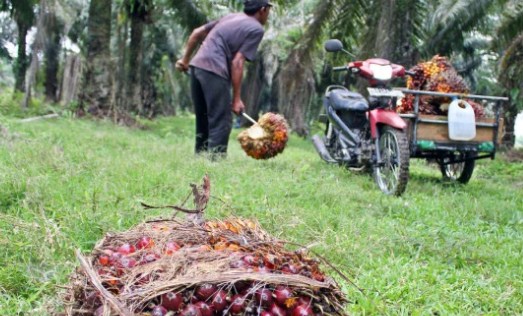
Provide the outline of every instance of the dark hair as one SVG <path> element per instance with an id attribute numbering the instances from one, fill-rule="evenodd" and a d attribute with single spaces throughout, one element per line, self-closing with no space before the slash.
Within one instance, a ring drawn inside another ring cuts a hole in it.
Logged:
<path id="1" fill-rule="evenodd" d="M 250 16 L 252 16 L 256 14 L 259 10 L 266 7 L 267 6 L 263 6 L 255 9 L 244 9 L 244 13 Z"/>

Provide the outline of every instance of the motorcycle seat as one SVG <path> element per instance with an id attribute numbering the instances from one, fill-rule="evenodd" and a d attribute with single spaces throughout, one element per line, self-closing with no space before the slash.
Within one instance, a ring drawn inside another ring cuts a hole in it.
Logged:
<path id="1" fill-rule="evenodd" d="M 339 111 L 352 111 L 365 112 L 369 110 L 369 105 L 367 101 L 361 94 L 341 89 L 335 89 L 330 92 L 328 98 L 330 103 L 334 110 Z"/>

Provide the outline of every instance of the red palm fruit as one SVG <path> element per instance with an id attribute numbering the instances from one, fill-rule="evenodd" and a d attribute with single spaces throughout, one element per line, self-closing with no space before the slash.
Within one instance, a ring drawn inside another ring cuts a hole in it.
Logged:
<path id="1" fill-rule="evenodd" d="M 170 292 L 163 294 L 161 297 L 161 305 L 165 307 L 167 310 L 172 311 L 177 311 L 182 308 L 183 302 L 183 297 L 181 293 L 171 292 Z"/>
<path id="2" fill-rule="evenodd" d="M 299 271 L 295 265 L 291 264 L 284 264 L 281 269 L 282 272 L 286 274 L 297 274 Z"/>
<path id="3" fill-rule="evenodd" d="M 180 314 L 180 316 L 202 316 L 202 314 L 199 308 L 197 308 L 197 306 L 193 304 L 189 304 L 184 308 Z"/>
<path id="4" fill-rule="evenodd" d="M 141 263 L 144 264 L 153 262 L 161 258 L 158 254 L 152 253 L 148 253 L 150 254 L 147 254 L 142 258 Z"/>
<path id="5" fill-rule="evenodd" d="M 205 301 L 215 294 L 217 290 L 216 286 L 215 286 L 211 284 L 207 283 L 200 286 L 196 289 L 195 294 L 200 300 Z"/>
<path id="6" fill-rule="evenodd" d="M 211 306 L 210 307 L 207 303 L 200 301 L 195 304 L 195 306 L 199 309 L 202 316 L 211 316 L 215 313 L 214 312 Z"/>
<path id="7" fill-rule="evenodd" d="M 291 315 L 294 316 L 310 316 L 314 315 L 314 314 L 311 307 L 306 305 L 297 305 L 293 310 Z"/>
<path id="8" fill-rule="evenodd" d="M 135 246 L 127 243 L 125 243 L 119 247 L 117 251 L 121 254 L 124 255 L 128 255 L 135 252 L 136 250 Z"/>
<path id="9" fill-rule="evenodd" d="M 257 303 L 265 307 L 268 307 L 272 305 L 273 301 L 272 292 L 268 289 L 260 289 L 255 292 L 255 299 Z"/>
<path id="10" fill-rule="evenodd" d="M 167 313 L 168 312 L 166 308 L 160 305 L 156 306 L 151 310 L 151 316 L 165 316 Z"/>
<path id="11" fill-rule="evenodd" d="M 136 264 L 136 260 L 134 258 L 128 257 L 122 257 L 119 262 L 119 267 L 127 269 L 133 268 Z"/>
<path id="12" fill-rule="evenodd" d="M 225 291 L 223 290 L 218 290 L 214 296 L 211 303 L 212 308 L 218 313 L 222 312 L 227 306 L 227 295 Z"/>
<path id="13" fill-rule="evenodd" d="M 170 241 L 166 243 L 164 247 L 164 253 L 168 255 L 172 255 L 174 252 L 178 251 L 181 247 L 179 244 L 173 241 Z"/>
<path id="14" fill-rule="evenodd" d="M 279 306 L 275 303 L 274 303 L 270 306 L 269 311 L 270 311 L 272 315 L 277 316 L 286 316 L 286 310 L 283 308 Z"/>
<path id="15" fill-rule="evenodd" d="M 265 266 L 270 269 L 275 269 L 276 265 L 277 265 L 277 261 L 278 261 L 276 256 L 271 254 L 266 254 L 263 259 L 264 263 Z"/>
<path id="16" fill-rule="evenodd" d="M 325 276 L 318 272 L 313 272 L 312 275 L 313 278 L 318 281 L 323 282 L 325 281 Z"/>
<path id="17" fill-rule="evenodd" d="M 101 276 L 108 275 L 109 273 L 108 271 L 103 268 L 99 268 L 97 271 L 98 275 Z"/>
<path id="18" fill-rule="evenodd" d="M 312 303 L 311 297 L 307 296 L 300 296 L 298 299 L 297 305 L 299 305 L 310 306 Z"/>
<path id="19" fill-rule="evenodd" d="M 289 298 L 290 299 L 293 295 L 292 291 L 288 288 L 280 285 L 275 289 L 274 294 L 275 300 L 278 305 L 283 307 L 287 307 L 286 302 Z"/>
<path id="20" fill-rule="evenodd" d="M 270 312 L 266 311 L 262 311 L 260 314 L 260 316 L 272 316 L 275 315 Z"/>
<path id="21" fill-rule="evenodd" d="M 122 254 L 118 252 L 114 252 L 110 257 L 110 264 L 111 264 L 115 265 L 114 264 L 120 261 L 120 260 L 123 256 Z"/>
<path id="22" fill-rule="evenodd" d="M 243 313 L 245 311 L 246 305 L 246 300 L 244 296 L 240 294 L 237 294 L 232 297 L 231 302 L 229 309 L 230 313 L 234 315 Z"/>
<path id="23" fill-rule="evenodd" d="M 106 255 L 100 255 L 98 259 L 99 264 L 103 266 L 108 266 L 110 263 L 110 257 Z"/>
<path id="24" fill-rule="evenodd" d="M 243 261 L 248 265 L 253 266 L 257 264 L 258 262 L 258 261 L 255 256 L 251 255 L 247 255 L 243 257 Z"/>
<path id="25" fill-rule="evenodd" d="M 140 238 L 136 244 L 136 248 L 139 249 L 143 249 L 152 248 L 154 245 L 155 244 L 152 238 L 148 236 L 144 236 Z"/>
<path id="26" fill-rule="evenodd" d="M 193 295 L 189 297 L 189 301 L 191 304 L 195 304 L 201 300 L 197 297 Z"/>

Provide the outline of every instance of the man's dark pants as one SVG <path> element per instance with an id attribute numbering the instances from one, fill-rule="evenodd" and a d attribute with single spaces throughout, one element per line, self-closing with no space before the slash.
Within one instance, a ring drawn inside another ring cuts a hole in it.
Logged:
<path id="1" fill-rule="evenodd" d="M 195 67 L 191 67 L 191 90 L 196 118 L 196 138 L 195 153 L 207 152 L 221 154 L 225 154 L 227 151 L 228 140 L 232 129 L 231 94 L 230 90 L 231 86 L 229 80 L 221 77 L 211 72 Z"/>

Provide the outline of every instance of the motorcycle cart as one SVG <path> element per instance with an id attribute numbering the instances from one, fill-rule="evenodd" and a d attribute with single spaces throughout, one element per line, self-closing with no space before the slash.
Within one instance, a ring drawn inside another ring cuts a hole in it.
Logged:
<path id="1" fill-rule="evenodd" d="M 473 173 L 476 160 L 488 158 L 494 159 L 502 137 L 503 120 L 500 116 L 503 102 L 507 102 L 509 98 L 477 95 L 468 95 L 404 89 L 398 89 L 406 95 L 414 95 L 414 113 L 399 114 L 407 123 L 407 133 L 409 141 L 411 158 L 423 158 L 438 164 L 444 179 L 467 184 Z M 459 102 L 463 99 L 485 102 L 494 105 L 494 118 L 486 118 L 476 119 L 466 128 L 469 135 L 465 137 L 456 137 L 456 133 L 451 133 L 451 128 L 458 129 L 465 126 L 459 122 L 461 114 L 451 116 L 450 110 L 448 116 L 426 115 L 420 113 L 420 100 L 422 96 L 446 97 Z"/>

